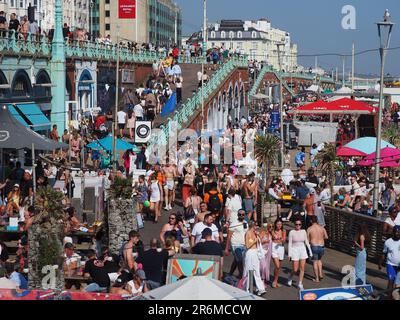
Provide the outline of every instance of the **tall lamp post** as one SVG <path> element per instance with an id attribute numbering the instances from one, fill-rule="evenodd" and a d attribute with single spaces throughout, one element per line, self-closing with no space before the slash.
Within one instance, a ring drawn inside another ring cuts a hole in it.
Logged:
<path id="1" fill-rule="evenodd" d="M 203 46 L 202 72 L 202 76 L 201 80 L 202 86 L 201 92 L 202 108 L 202 117 L 201 115 L 202 121 L 201 126 L 202 132 L 205 128 L 204 115 L 205 104 L 204 93 L 204 78 L 205 66 L 207 58 L 207 0 L 203 0 L 204 7 L 203 28 Z"/>
<path id="2" fill-rule="evenodd" d="M 379 191 L 380 165 L 381 159 L 380 160 L 381 155 L 382 121 L 384 105 L 383 89 L 384 87 L 384 74 L 385 60 L 388 47 L 389 47 L 391 35 L 394 23 L 390 22 L 390 15 L 387 9 L 384 15 L 384 20 L 377 23 L 379 37 L 380 39 L 380 48 L 381 66 L 380 85 L 379 106 L 378 121 L 377 132 L 376 153 L 375 166 L 374 189 L 373 205 L 374 213 L 376 216 L 378 211 Z"/>
<path id="3" fill-rule="evenodd" d="M 113 176 L 115 177 L 117 170 L 118 161 L 117 155 L 117 151 L 118 129 L 118 116 L 119 94 L 119 82 L 120 54 L 119 33 L 120 27 L 118 24 L 116 28 L 117 30 L 117 35 L 116 39 L 117 43 L 116 54 L 117 54 L 116 75 L 116 82 L 115 103 L 114 117 L 113 134 Z"/>
<path id="4" fill-rule="evenodd" d="M 283 114 L 283 75 L 280 79 L 280 83 L 279 87 L 280 91 L 279 105 L 280 121 L 280 128 L 281 148 L 281 168 L 284 169 L 284 150 L 285 146 L 284 137 Z M 282 71 L 281 50 L 281 46 L 285 46 L 285 43 L 277 43 L 278 56 L 280 72 Z"/>

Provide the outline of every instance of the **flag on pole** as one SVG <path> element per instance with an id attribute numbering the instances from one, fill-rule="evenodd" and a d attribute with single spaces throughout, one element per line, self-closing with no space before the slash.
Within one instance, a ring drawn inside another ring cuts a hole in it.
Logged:
<path id="1" fill-rule="evenodd" d="M 177 104 L 177 97 L 176 92 L 174 92 L 164 106 L 164 107 L 161 113 L 161 116 L 164 117 L 175 111 Z"/>

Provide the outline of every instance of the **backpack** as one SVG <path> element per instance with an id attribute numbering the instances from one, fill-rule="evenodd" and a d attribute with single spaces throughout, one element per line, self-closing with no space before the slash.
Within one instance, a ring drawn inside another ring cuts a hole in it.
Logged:
<path id="1" fill-rule="evenodd" d="M 212 212 L 216 212 L 221 211 L 222 207 L 222 205 L 220 199 L 218 195 L 218 193 L 214 194 L 210 194 L 208 206 L 208 209 Z"/>
<path id="2" fill-rule="evenodd" d="M 126 246 L 128 242 L 124 242 L 121 246 L 119 250 L 118 256 L 120 260 L 120 261 L 124 261 L 124 251 Z"/>

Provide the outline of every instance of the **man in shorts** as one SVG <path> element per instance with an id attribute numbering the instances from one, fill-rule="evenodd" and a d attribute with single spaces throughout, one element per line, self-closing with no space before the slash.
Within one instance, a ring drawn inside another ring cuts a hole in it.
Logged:
<path id="1" fill-rule="evenodd" d="M 393 229 L 393 233 L 391 238 L 387 239 L 384 245 L 383 254 L 380 261 L 379 266 L 381 270 L 383 261 L 386 260 L 386 265 L 388 280 L 388 289 L 391 290 L 397 287 L 400 287 L 400 226 L 396 225 Z"/>
<path id="2" fill-rule="evenodd" d="M 169 163 L 168 159 L 166 164 L 163 168 L 163 172 L 165 177 L 166 183 L 164 186 L 165 210 L 172 210 L 172 208 L 171 204 L 174 199 L 173 195 L 175 188 L 175 168 Z"/>
<path id="3" fill-rule="evenodd" d="M 315 277 L 314 282 L 320 282 L 323 278 L 322 256 L 324 255 L 325 249 L 325 242 L 328 238 L 327 232 L 326 232 L 325 228 L 319 225 L 317 217 L 314 215 L 310 217 L 311 225 L 307 230 L 308 238 L 311 246 L 312 256 L 311 260 L 313 261 L 313 269 Z"/>
<path id="4" fill-rule="evenodd" d="M 254 205 L 256 194 L 257 188 L 257 184 L 255 180 L 255 176 L 252 172 L 247 178 L 243 184 L 242 189 L 243 206 L 249 219 L 254 219 L 252 220 L 257 221 L 256 210 L 254 209 Z"/>

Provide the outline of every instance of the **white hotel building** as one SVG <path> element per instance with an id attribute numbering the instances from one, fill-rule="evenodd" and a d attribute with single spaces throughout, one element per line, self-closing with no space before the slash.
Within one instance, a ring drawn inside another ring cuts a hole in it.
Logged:
<path id="1" fill-rule="evenodd" d="M 249 55 L 250 59 L 264 62 L 272 66 L 276 69 L 279 69 L 278 49 L 277 44 L 283 44 L 280 48 L 281 55 L 282 69 L 289 72 L 297 70 L 297 45 L 291 42 L 291 38 L 289 33 L 272 27 L 270 22 L 264 18 L 257 21 L 227 20 L 223 20 L 218 23 L 208 25 L 208 49 L 213 48 L 223 48 Z M 187 43 L 202 43 L 202 31 L 195 33 L 189 37 Z"/>

